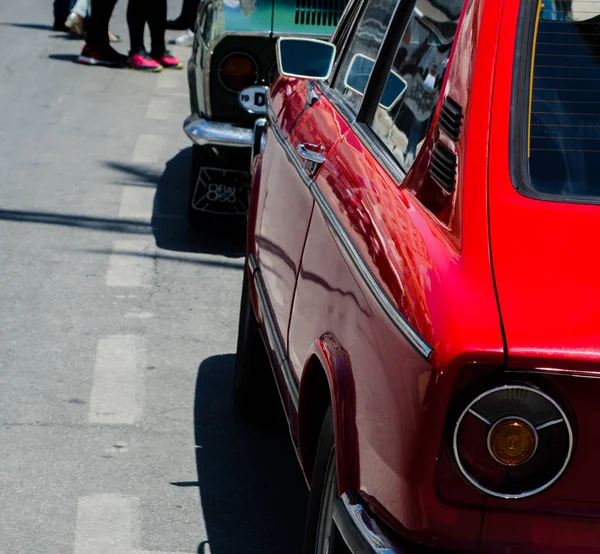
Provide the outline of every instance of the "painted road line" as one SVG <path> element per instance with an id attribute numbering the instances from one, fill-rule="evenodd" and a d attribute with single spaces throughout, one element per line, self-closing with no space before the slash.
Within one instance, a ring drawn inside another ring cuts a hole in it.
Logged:
<path id="1" fill-rule="evenodd" d="M 106 285 L 112 287 L 125 287 L 129 288 L 140 287 L 149 287 L 150 283 L 154 259 L 155 247 L 146 241 L 122 239 L 114 241 L 112 252 L 109 258 L 109 262 L 106 277 Z"/>
<path id="2" fill-rule="evenodd" d="M 170 98 L 166 97 L 157 96 L 152 98 L 151 97 L 146 114 L 146 118 L 150 119 L 159 120 L 168 120 L 170 116 L 172 102 Z"/>
<path id="3" fill-rule="evenodd" d="M 139 499 L 135 497 L 116 494 L 98 494 L 79 498 L 78 505 L 74 554 L 180 554 L 154 551 L 145 551 L 139 550 L 140 538 L 138 513 Z M 205 548 L 205 554 L 209 554 L 210 550 Z"/>
<path id="4" fill-rule="evenodd" d="M 164 156 L 164 137 L 160 135 L 143 134 L 139 136 L 132 159 L 133 163 L 156 163 L 161 161 Z"/>
<path id="5" fill-rule="evenodd" d="M 144 401 L 144 371 L 146 356 L 146 342 L 144 338 L 133 335 L 114 335 L 102 339 L 97 343 L 96 358 L 90 403 L 89 422 L 96 424 L 134 424 L 142 416 Z"/>
<path id="6" fill-rule="evenodd" d="M 130 220 L 141 220 L 149 222 L 152 218 L 154 198 L 156 192 L 153 187 L 125 186 L 123 189 L 119 211 L 119 218 Z"/>

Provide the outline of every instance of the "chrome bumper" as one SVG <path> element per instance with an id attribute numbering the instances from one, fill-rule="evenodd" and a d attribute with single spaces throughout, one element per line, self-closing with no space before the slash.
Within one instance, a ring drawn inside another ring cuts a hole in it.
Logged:
<path id="1" fill-rule="evenodd" d="M 397 547 L 385 536 L 375 521 L 366 512 L 363 507 L 345 492 L 335 503 L 333 517 L 336 525 L 350 550 L 354 554 L 407 554 L 404 550 Z"/>
<path id="2" fill-rule="evenodd" d="M 204 119 L 194 115 L 190 115 L 184 122 L 183 128 L 187 136 L 196 144 L 201 146 L 208 145 L 238 147 L 244 147 L 251 148 L 253 144 L 253 130 L 248 128 L 237 127 L 229 123 L 221 122 L 215 122 Z"/>

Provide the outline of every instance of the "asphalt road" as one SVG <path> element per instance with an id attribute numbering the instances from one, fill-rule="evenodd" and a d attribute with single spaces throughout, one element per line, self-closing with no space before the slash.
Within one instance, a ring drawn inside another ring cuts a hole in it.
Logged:
<path id="1" fill-rule="evenodd" d="M 74 61 L 82 44 L 51 31 L 51 0 L 0 1 L 0 407 L 0 553 L 140 554 L 144 552 L 226 554 L 300 552 L 307 493 L 286 430 L 252 427 L 236 415 L 230 395 L 242 272 L 243 238 L 216 232 L 191 233 L 184 218 L 190 148 L 180 126 L 189 109 L 184 71 L 149 75 L 130 71 L 78 66 Z M 126 38 L 125 1 L 120 1 L 113 19 L 112 29 Z M 179 1 L 168 1 L 171 16 L 178 11 Z M 190 51 L 180 48 L 175 51 L 185 59 Z"/>

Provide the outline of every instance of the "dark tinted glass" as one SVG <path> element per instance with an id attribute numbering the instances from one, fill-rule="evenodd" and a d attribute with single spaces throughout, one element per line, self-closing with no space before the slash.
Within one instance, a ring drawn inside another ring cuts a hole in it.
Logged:
<path id="1" fill-rule="evenodd" d="M 444 73 L 458 24 L 464 0 L 418 0 L 402 38 L 397 52 L 390 80 L 402 79 L 406 84 L 406 89 L 400 101 L 390 111 L 379 105 L 372 125 L 374 130 L 398 161 L 404 171 L 408 171 L 416 156 L 430 127 L 430 123 L 438 101 Z M 379 102 L 385 106 L 384 97 Z"/>
<path id="2" fill-rule="evenodd" d="M 354 34 L 351 38 L 347 49 L 341 62 L 334 86 L 344 97 L 348 105 L 354 112 L 358 112 L 363 96 L 362 94 L 346 86 L 346 77 L 351 64 L 355 56 L 359 54 L 368 59 L 374 60 L 377 56 L 395 7 L 399 0 L 370 0 L 364 11 Z M 367 72 L 360 79 L 365 88 L 369 78 L 372 68 L 365 65 L 363 69 Z"/>
<path id="3" fill-rule="evenodd" d="M 353 59 L 346 76 L 345 84 L 346 88 L 350 89 L 360 95 L 364 95 L 366 91 L 368 80 L 374 66 L 375 61 L 358 54 Z M 385 109 L 389 109 L 396 103 L 406 90 L 406 82 L 394 73 L 390 73 L 385 87 L 381 96 L 380 103 Z"/>
<path id="4" fill-rule="evenodd" d="M 279 41 L 279 49 L 281 68 L 284 74 L 306 77 L 323 79 L 328 77 L 333 62 L 334 52 L 334 47 L 331 43 L 307 39 L 283 39 Z"/>
<path id="5" fill-rule="evenodd" d="M 527 98 L 530 109 L 529 142 L 529 163 L 530 181 L 532 188 L 541 193 L 569 196 L 600 196 L 600 2 L 589 0 L 568 1 L 544 0 L 540 4 L 539 19 L 536 23 L 537 35 L 533 42 L 533 82 L 531 88 L 531 98 L 527 93 Z"/>

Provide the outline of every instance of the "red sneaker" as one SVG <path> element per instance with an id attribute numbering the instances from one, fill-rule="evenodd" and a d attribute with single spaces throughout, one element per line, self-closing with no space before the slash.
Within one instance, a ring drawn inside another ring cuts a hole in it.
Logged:
<path id="1" fill-rule="evenodd" d="M 165 68 L 172 69 L 182 69 L 184 65 L 180 60 L 172 55 L 170 51 L 166 50 L 163 54 L 159 55 L 153 55 L 153 59 Z"/>
<path id="2" fill-rule="evenodd" d="M 147 72 L 159 72 L 163 70 L 163 66 L 151 57 L 144 51 L 139 51 L 141 52 L 130 53 L 127 60 L 127 66 L 132 69 Z"/>
<path id="3" fill-rule="evenodd" d="M 98 65 L 114 67 L 120 67 L 124 66 L 127 59 L 124 55 L 120 54 L 111 47 L 107 46 L 99 49 L 93 49 L 86 45 L 83 48 L 81 53 L 78 58 L 78 62 L 87 65 Z"/>

